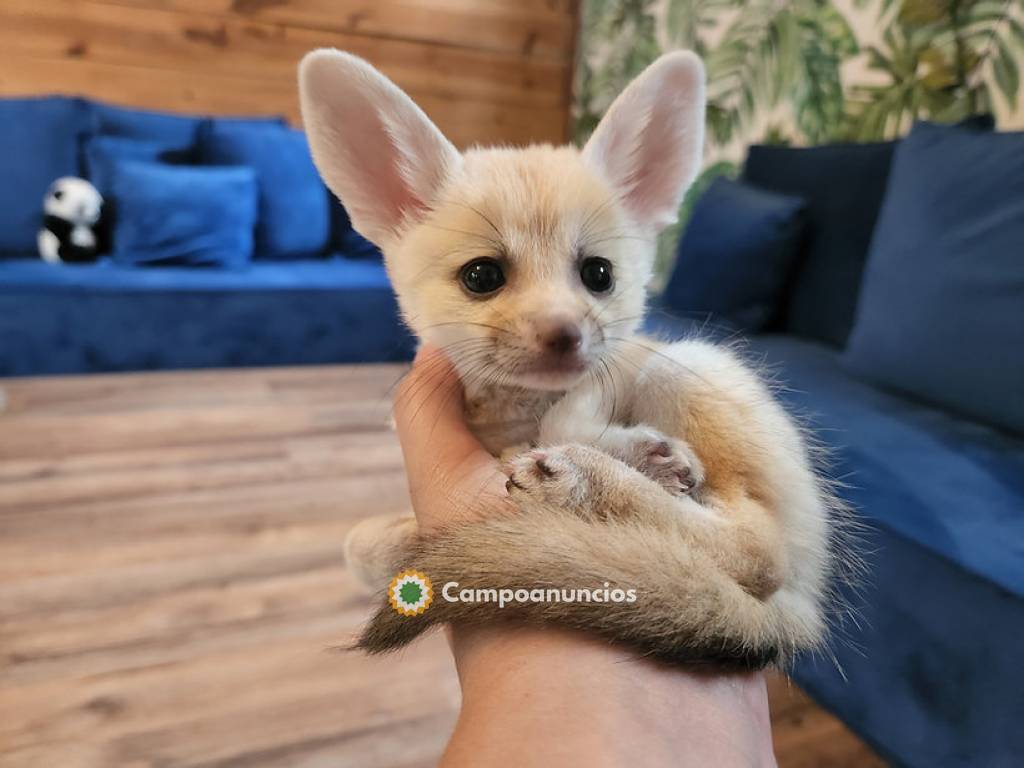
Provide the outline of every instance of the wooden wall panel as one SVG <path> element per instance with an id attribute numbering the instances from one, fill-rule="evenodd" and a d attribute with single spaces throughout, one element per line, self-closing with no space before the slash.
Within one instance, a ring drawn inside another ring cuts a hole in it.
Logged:
<path id="1" fill-rule="evenodd" d="M 239 20 L 263 21 L 318 30 L 326 30 L 545 57 L 562 61 L 574 46 L 576 0 L 382 0 L 347 1 L 329 0 L 101 0 L 106 4 L 133 7 L 146 7 L 207 14 Z"/>
<path id="2" fill-rule="evenodd" d="M 376 3 L 345 0 L 6 0 L 0 6 L 0 96 L 56 92 L 75 93 L 133 106 L 226 114 L 283 114 L 299 122 L 294 68 L 304 52 L 323 46 L 342 48 L 367 58 L 407 90 L 457 144 L 563 141 L 567 131 L 577 3 L 573 0 L 382 0 Z"/>

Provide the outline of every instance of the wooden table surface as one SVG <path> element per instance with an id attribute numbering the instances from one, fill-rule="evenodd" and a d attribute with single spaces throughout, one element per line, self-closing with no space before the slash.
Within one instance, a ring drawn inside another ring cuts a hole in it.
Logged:
<path id="1" fill-rule="evenodd" d="M 387 426 L 390 390 L 403 371 L 397 366 L 349 366 L 0 380 L 0 767 L 63 768 L 123 766 L 302 766 L 415 768 L 434 764 L 452 727 L 459 700 L 454 672 L 442 639 L 435 635 L 390 658 L 374 659 L 332 649 L 350 639 L 370 610 L 341 561 L 341 541 L 352 524 L 366 515 L 408 510 L 399 446 Z M 777 753 L 783 767 L 881 765 L 842 726 L 778 677 L 770 680 Z"/>

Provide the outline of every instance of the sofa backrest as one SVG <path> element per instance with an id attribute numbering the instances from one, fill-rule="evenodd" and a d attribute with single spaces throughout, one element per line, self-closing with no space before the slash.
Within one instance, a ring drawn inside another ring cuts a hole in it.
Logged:
<path id="1" fill-rule="evenodd" d="M 290 257 L 314 257 L 337 251 L 356 258 L 380 258 L 377 249 L 354 233 L 341 204 L 332 198 L 318 178 L 300 133 L 288 128 L 282 117 L 213 117 L 128 108 L 66 96 L 27 98 L 0 98 L 0 144 L 6 151 L 0 158 L 0 175 L 5 180 L 0 190 L 0 256 L 35 256 L 37 234 L 42 222 L 43 198 L 51 182 L 62 176 L 80 176 L 92 180 L 106 196 L 102 158 L 161 161 L 177 164 L 204 164 L 212 160 L 202 156 L 203 137 L 216 134 L 216 128 L 231 132 L 230 146 L 243 145 L 246 136 L 275 134 L 293 150 L 291 156 L 277 159 L 284 170 L 302 174 L 304 198 L 294 195 L 295 188 L 280 190 L 280 179 L 259 181 L 287 201 L 295 196 L 295 203 L 321 216 L 315 242 L 303 242 Z M 274 160 L 273 151 L 264 158 L 216 157 L 217 163 L 260 165 L 260 160 Z M 282 226 L 263 211 L 258 231 Z M 309 228 L 309 220 L 292 212 L 290 218 Z M 116 201 L 107 198 L 108 212 L 114 211 Z M 282 254 L 269 251 L 268 258 L 279 258 Z"/>
<path id="2" fill-rule="evenodd" d="M 37 232 L 41 223 L 43 199 L 50 184 L 61 176 L 87 176 L 82 153 L 83 143 L 91 135 L 100 134 L 159 142 L 166 149 L 186 150 L 193 145 L 203 118 L 119 107 L 67 96 L 44 96 L 40 97 L 0 99 L 0 145 L 6 149 L 0 160 L 0 169 L 4 182 L 0 187 L 0 254 L 19 255 L 35 253 Z"/>
<path id="3" fill-rule="evenodd" d="M 805 148 L 759 145 L 751 146 L 742 174 L 743 181 L 767 190 L 803 198 L 806 202 L 806 229 L 794 276 L 775 317 L 771 328 L 844 348 L 853 325 L 864 268 L 887 187 L 890 167 L 897 142 L 891 142 L 836 144 Z M 986 132 L 996 129 L 993 114 L 982 113 L 967 117 L 957 125 L 968 130 Z"/>
<path id="4" fill-rule="evenodd" d="M 186 151 L 195 146 L 204 118 L 194 115 L 177 114 L 123 107 L 97 102 L 90 102 L 93 117 L 93 132 L 99 135 L 115 136 L 158 143 L 166 150 Z"/>
<path id="5" fill-rule="evenodd" d="M 92 116 L 88 103 L 80 99 L 61 97 L 0 99 L 0 146 L 3 150 L 0 162 L 0 255 L 33 253 L 37 250 L 36 240 L 42 217 L 43 199 L 51 183 L 62 176 L 81 176 L 79 141 L 90 131 Z"/>

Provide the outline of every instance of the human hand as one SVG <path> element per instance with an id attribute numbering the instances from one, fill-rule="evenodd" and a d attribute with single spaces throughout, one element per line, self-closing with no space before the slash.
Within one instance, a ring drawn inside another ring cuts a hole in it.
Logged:
<path id="1" fill-rule="evenodd" d="M 414 511 L 421 530 L 429 532 L 455 522 L 507 510 L 511 503 L 505 488 L 507 477 L 502 473 L 499 461 L 488 452 L 468 428 L 464 419 L 464 393 L 458 375 L 443 350 L 424 344 L 417 355 L 412 368 L 399 387 L 394 400 L 394 416 L 403 454 Z"/>

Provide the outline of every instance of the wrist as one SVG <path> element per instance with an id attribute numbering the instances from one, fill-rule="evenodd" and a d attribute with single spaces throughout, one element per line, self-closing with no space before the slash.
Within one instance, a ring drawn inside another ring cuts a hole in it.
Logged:
<path id="1" fill-rule="evenodd" d="M 612 766 L 707 765 L 774 765 L 765 684 L 760 674 L 732 675 L 702 673 L 643 660 L 623 649 L 594 638 L 555 629 L 492 627 L 480 629 L 455 628 L 450 638 L 463 692 L 463 710 L 443 765 L 571 765 Z M 493 755 L 480 755 L 479 744 L 487 744 L 496 749 Z M 472 755 L 463 752 L 463 745 L 474 744 Z"/>

